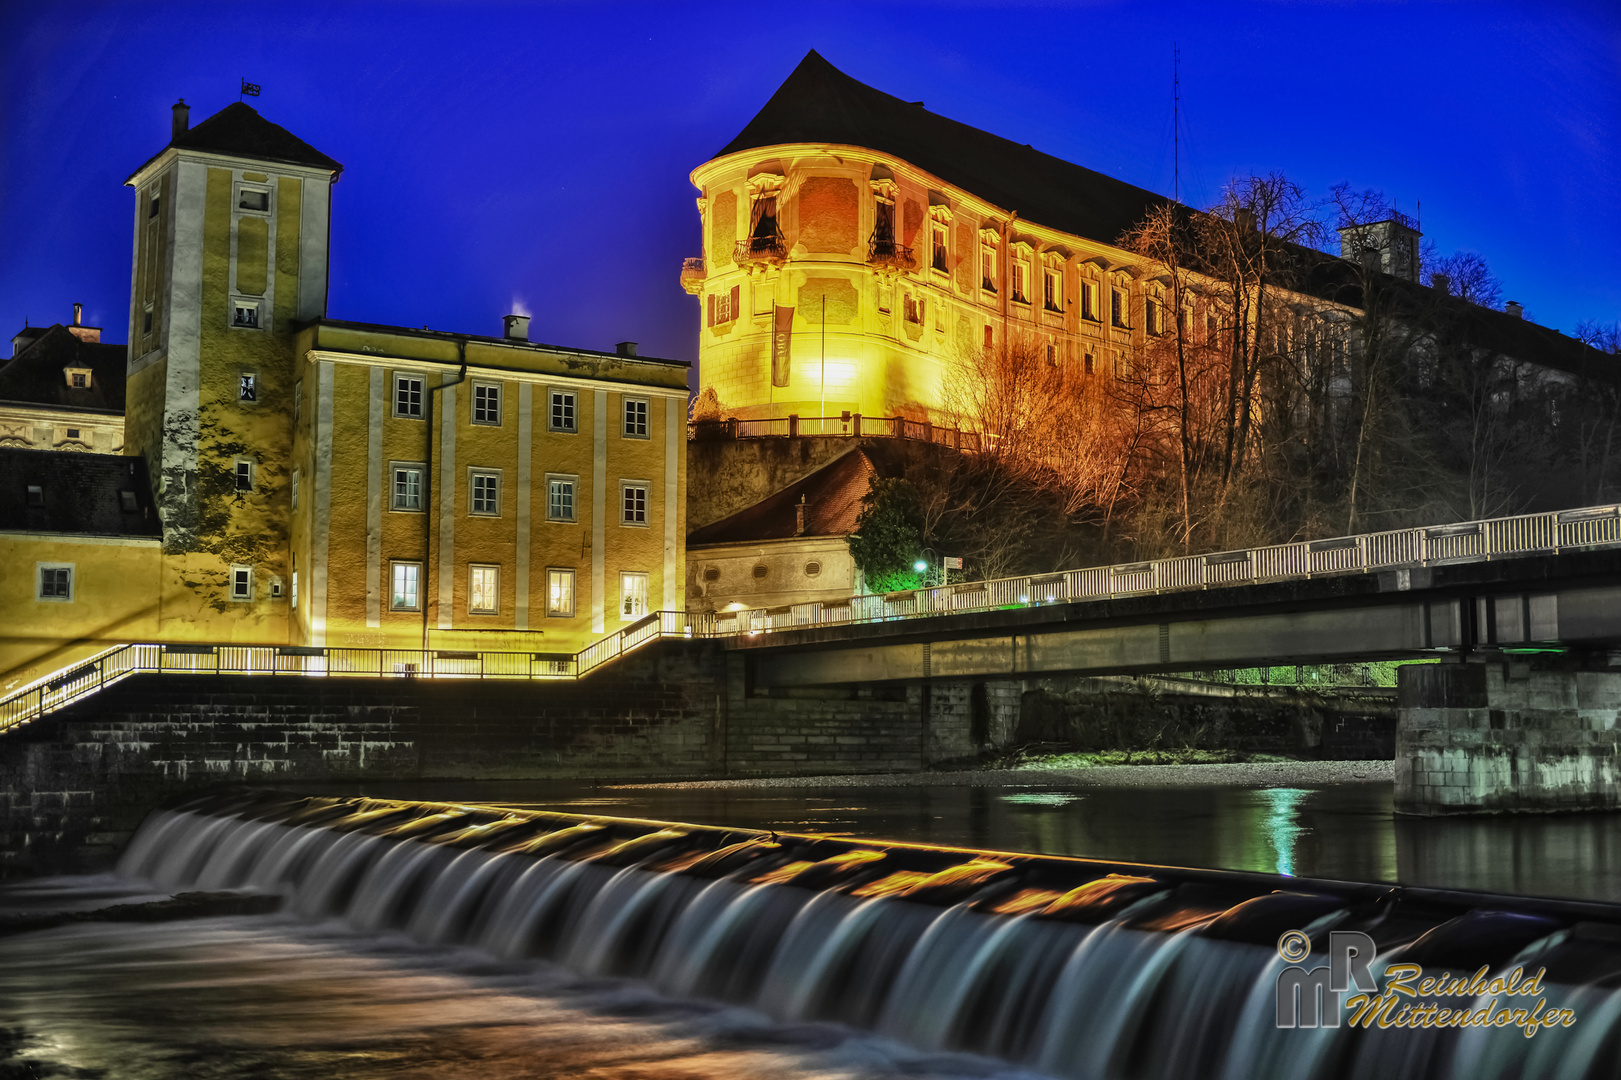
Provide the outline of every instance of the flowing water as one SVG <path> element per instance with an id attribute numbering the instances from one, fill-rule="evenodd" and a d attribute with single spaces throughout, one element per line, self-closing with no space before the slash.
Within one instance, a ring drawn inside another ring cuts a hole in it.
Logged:
<path id="1" fill-rule="evenodd" d="M 117 878 L 98 883 L 35 884 L 13 907 L 94 906 L 142 879 L 159 893 L 249 890 L 285 896 L 285 913 L 149 925 L 81 922 L 0 937 L 1 1074 L 107 1076 L 1044 1076 L 1162 1080 L 1177 1078 L 1614 1077 L 1621 1018 L 1621 908 L 1046 858 L 613 819 L 368 800 L 225 797 L 152 817 L 133 840 Z M 1437 1030 L 1278 1029 L 1273 1008 L 1280 932 L 1302 929 L 1320 954 L 1333 930 L 1360 930 L 1377 941 L 1381 963 L 1405 959 L 1429 973 L 1545 968 L 1548 1004 L 1573 1011 L 1575 1023 L 1527 1037 L 1516 1027 Z"/>

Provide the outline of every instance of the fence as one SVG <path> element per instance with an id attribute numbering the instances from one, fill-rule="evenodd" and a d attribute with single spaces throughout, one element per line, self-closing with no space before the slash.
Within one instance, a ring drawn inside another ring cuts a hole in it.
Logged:
<path id="1" fill-rule="evenodd" d="M 389 678 L 575 679 L 658 638 L 751 636 L 778 630 L 884 622 L 963 612 L 1039 606 L 1155 593 L 1490 560 L 1495 557 L 1621 546 L 1621 506 L 1614 505 L 1254 548 L 995 580 L 943 585 L 884 595 L 868 595 L 775 608 L 716 613 L 658 612 L 573 654 L 146 643 L 119 645 L 0 699 L 0 733 L 140 672 L 173 672 Z"/>

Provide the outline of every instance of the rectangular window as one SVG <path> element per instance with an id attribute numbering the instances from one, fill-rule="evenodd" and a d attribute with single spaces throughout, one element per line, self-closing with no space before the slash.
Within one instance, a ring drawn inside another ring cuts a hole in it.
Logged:
<path id="1" fill-rule="evenodd" d="M 550 431 L 572 433 L 577 430 L 576 395 L 572 392 L 553 390 L 550 393 L 549 427 Z"/>
<path id="2" fill-rule="evenodd" d="M 555 617 L 571 617 L 574 612 L 575 571 L 571 569 L 548 569 L 548 578 L 547 615 Z"/>
<path id="3" fill-rule="evenodd" d="M 78 389 L 83 389 L 88 388 L 89 382 L 88 378 L 83 372 L 75 372 L 70 375 L 70 383 L 73 388 Z"/>
<path id="4" fill-rule="evenodd" d="M 1111 289 L 1111 323 L 1114 327 L 1127 328 L 1123 316 L 1123 300 L 1121 292 L 1117 289 Z"/>
<path id="5" fill-rule="evenodd" d="M 495 614 L 499 609 L 499 566 L 474 564 L 469 566 L 468 602 L 468 613 Z"/>
<path id="6" fill-rule="evenodd" d="M 921 325 L 924 321 L 924 315 L 925 301 L 921 298 L 908 293 L 904 298 L 904 317 L 907 322 Z"/>
<path id="7" fill-rule="evenodd" d="M 989 247 L 982 249 L 982 289 L 992 293 L 996 292 L 995 278 L 996 274 L 995 253 Z"/>
<path id="8" fill-rule="evenodd" d="M 254 490 L 253 477 L 253 464 L 250 460 L 238 459 L 235 464 L 234 476 L 235 480 L 235 491 L 250 491 Z"/>
<path id="9" fill-rule="evenodd" d="M 73 564 L 59 563 L 37 563 L 37 600 L 53 602 L 71 602 L 73 598 Z"/>
<path id="10" fill-rule="evenodd" d="M 295 467 L 292 473 L 291 480 L 291 505 L 293 509 L 297 510 L 299 502 L 300 474 L 300 470 Z"/>
<path id="11" fill-rule="evenodd" d="M 142 331 L 145 335 L 151 333 L 153 328 L 153 307 L 150 303 L 144 306 L 143 316 Z"/>
<path id="12" fill-rule="evenodd" d="M 156 192 L 150 195 L 149 206 L 149 219 L 157 218 L 160 211 L 160 197 Z"/>
<path id="13" fill-rule="evenodd" d="M 268 190 L 255 189 L 244 187 L 239 190 L 238 209 L 262 213 L 269 211 L 270 195 Z"/>
<path id="14" fill-rule="evenodd" d="M 478 516 L 499 516 L 500 476 L 498 472 L 483 470 L 470 470 L 470 492 L 469 513 Z"/>
<path id="15" fill-rule="evenodd" d="M 394 416 L 398 418 L 421 418 L 423 414 L 423 380 L 422 376 L 396 375 L 395 380 L 394 405 Z"/>
<path id="16" fill-rule="evenodd" d="M 622 524 L 647 525 L 648 495 L 649 485 L 644 482 L 622 483 Z"/>
<path id="17" fill-rule="evenodd" d="M 1084 359 L 1084 373 L 1090 375 L 1094 373 L 1095 369 L 1095 358 L 1093 353 L 1086 353 Z"/>
<path id="18" fill-rule="evenodd" d="M 422 570 L 422 564 L 414 562 L 392 562 L 390 566 L 391 586 L 391 610 L 400 611 L 420 611 Z"/>
<path id="19" fill-rule="evenodd" d="M 931 227 L 932 243 L 932 268 L 937 271 L 944 272 L 948 271 L 947 228 L 943 225 L 936 225 Z"/>
<path id="20" fill-rule="evenodd" d="M 474 383 L 473 388 L 473 423 L 487 425 L 499 425 L 501 421 L 500 394 L 501 387 L 497 384 Z"/>
<path id="21" fill-rule="evenodd" d="M 647 615 L 648 586 L 649 575 L 644 572 L 629 572 L 621 574 L 621 618 L 627 620 L 639 618 Z"/>
<path id="22" fill-rule="evenodd" d="M 235 300 L 232 307 L 233 311 L 232 326 L 240 328 L 258 328 L 260 324 L 259 317 L 259 301 Z"/>
<path id="23" fill-rule="evenodd" d="M 707 311 L 708 325 L 715 326 L 730 322 L 740 314 L 740 286 L 733 286 L 729 291 L 710 294 L 707 298 Z"/>
<path id="24" fill-rule="evenodd" d="M 1057 364 L 1057 349 L 1055 343 L 1050 342 L 1045 345 L 1045 352 L 1047 363 L 1054 366 Z"/>
<path id="25" fill-rule="evenodd" d="M 1158 336 L 1162 331 L 1160 323 L 1161 315 L 1160 305 L 1156 299 L 1149 297 L 1145 299 L 1145 317 L 1144 321 L 1146 334 Z"/>
<path id="26" fill-rule="evenodd" d="M 390 465 L 391 478 L 391 509 L 397 511 L 416 512 L 423 510 L 423 490 L 424 466 L 420 464 L 395 462 Z"/>
<path id="27" fill-rule="evenodd" d="M 256 373 L 244 372 L 239 375 L 239 402 L 256 402 L 257 394 Z"/>
<path id="28" fill-rule="evenodd" d="M 1096 302 L 1095 285 L 1089 281 L 1080 283 L 1081 318 L 1093 321 L 1098 321 Z"/>
<path id="29" fill-rule="evenodd" d="M 251 566 L 241 565 L 233 565 L 230 569 L 230 598 L 235 601 L 247 601 L 252 599 L 253 587 L 253 574 Z"/>
<path id="30" fill-rule="evenodd" d="M 1027 268 L 1024 263 L 1016 262 L 1012 268 L 1011 299 L 1024 304 L 1029 302 L 1026 292 L 1026 282 Z"/>
<path id="31" fill-rule="evenodd" d="M 547 515 L 548 520 L 556 522 L 572 522 L 576 520 L 576 489 L 577 477 L 548 476 L 547 481 L 548 494 Z"/>
<path id="32" fill-rule="evenodd" d="M 290 603 L 292 609 L 296 611 L 298 603 L 298 590 L 299 576 L 296 569 L 291 572 L 291 580 Z"/>
<path id="33" fill-rule="evenodd" d="M 649 402 L 645 400 L 626 398 L 624 402 L 624 412 L 623 437 L 645 439 L 649 437 Z"/>
<path id="34" fill-rule="evenodd" d="M 994 331 L 992 326 L 988 324 L 984 328 L 984 348 L 988 350 L 994 347 Z"/>
<path id="35" fill-rule="evenodd" d="M 1055 270 L 1049 269 L 1044 272 L 1044 309 L 1051 312 L 1061 312 L 1061 307 L 1059 303 L 1062 293 L 1059 273 Z"/>

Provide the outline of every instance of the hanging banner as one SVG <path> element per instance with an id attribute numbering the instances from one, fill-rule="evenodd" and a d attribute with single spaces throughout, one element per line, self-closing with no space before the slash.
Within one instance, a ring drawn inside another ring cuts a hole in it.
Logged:
<path id="1" fill-rule="evenodd" d="M 790 346 L 794 308 L 790 306 L 774 306 L 774 318 L 772 344 L 772 386 L 777 387 L 785 387 L 789 385 L 790 377 Z"/>

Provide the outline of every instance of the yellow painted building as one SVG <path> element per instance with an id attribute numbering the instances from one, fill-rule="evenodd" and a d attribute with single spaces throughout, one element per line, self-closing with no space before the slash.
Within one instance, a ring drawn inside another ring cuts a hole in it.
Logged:
<path id="1" fill-rule="evenodd" d="M 136 199 L 123 453 L 143 459 L 151 485 L 140 506 L 161 523 L 161 552 L 153 534 L 99 545 L 94 576 L 76 570 L 71 603 L 56 595 L 59 574 L 8 572 L 0 596 L 24 615 L 0 633 L 0 686 L 17 687 L 109 644 L 132 640 L 571 652 L 656 610 L 683 608 L 687 363 L 639 356 L 629 341 L 612 354 L 529 343 L 526 317 L 510 316 L 503 336 L 451 334 L 326 319 L 330 190 L 342 166 L 239 102 L 191 128 L 184 103 L 174 107 L 171 142 L 128 178 Z M 15 567 L 50 564 L 62 537 L 37 532 L 22 506 L 0 526 L 0 557 Z"/>

